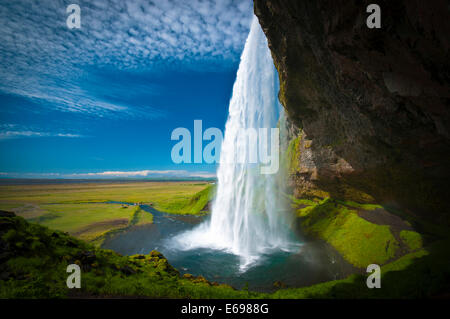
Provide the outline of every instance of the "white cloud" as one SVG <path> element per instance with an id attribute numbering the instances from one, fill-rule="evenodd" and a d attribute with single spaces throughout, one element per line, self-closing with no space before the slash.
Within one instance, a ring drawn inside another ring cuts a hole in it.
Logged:
<path id="1" fill-rule="evenodd" d="M 55 137 L 74 138 L 78 138 L 83 137 L 82 135 L 65 132 L 54 132 L 38 131 L 30 129 L 14 124 L 0 124 L 0 140 L 4 140 L 18 138 L 42 137 Z"/>
<path id="2" fill-rule="evenodd" d="M 140 170 L 138 171 L 107 171 L 91 173 L 83 173 L 68 175 L 69 176 L 80 178 L 92 177 L 119 178 L 142 177 L 194 177 L 209 178 L 217 176 L 215 173 L 205 172 L 193 172 L 185 170 Z"/>
<path id="3" fill-rule="evenodd" d="M 196 172 L 184 170 L 139 170 L 137 171 L 105 171 L 99 172 L 77 173 L 72 174 L 50 173 L 16 173 L 0 172 L 1 177 L 2 176 L 13 178 L 46 178 L 51 177 L 55 178 L 88 179 L 93 178 L 91 179 L 126 178 L 173 178 L 215 178 L 216 174 L 215 173 L 200 171 Z"/>
<path id="4" fill-rule="evenodd" d="M 67 15 L 65 11 L 68 2 L 63 0 L 43 1 L 31 3 L 27 0 L 18 0 L 10 2 L 0 2 L 0 39 L 0 53 L 0 91 L 38 100 L 48 107 L 56 107 L 60 110 L 112 116 L 117 113 L 132 116 L 135 111 L 129 106 L 108 102 L 80 89 L 80 85 L 89 75 L 86 70 L 90 67 L 126 70 L 136 72 L 152 71 L 170 63 L 173 67 L 198 68 L 201 61 L 210 63 L 202 64 L 217 69 L 227 67 L 238 60 L 246 38 L 253 10 L 251 0 L 159 0 L 155 1 L 141 0 L 124 1 L 120 0 L 89 0 L 78 1 L 81 8 L 81 30 L 69 30 L 66 25 Z M 150 105 L 137 116 L 157 117 L 161 115 L 156 106 Z"/>

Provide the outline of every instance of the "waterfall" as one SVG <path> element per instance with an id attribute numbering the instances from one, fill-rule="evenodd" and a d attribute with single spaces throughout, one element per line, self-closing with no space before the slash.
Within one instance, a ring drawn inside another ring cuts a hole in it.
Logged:
<path id="1" fill-rule="evenodd" d="M 283 191 L 283 171 L 281 167 L 276 174 L 261 174 L 261 163 L 254 163 L 233 161 L 236 155 L 249 159 L 252 146 L 241 136 L 244 129 L 276 128 L 280 117 L 283 113 L 277 97 L 279 88 L 278 77 L 265 36 L 256 17 L 254 17 L 241 59 L 229 107 L 229 115 L 225 128 L 225 133 L 220 156 L 220 163 L 217 174 L 218 179 L 216 197 L 213 203 L 211 218 L 193 230 L 176 237 L 177 244 L 185 249 L 204 248 L 220 249 L 239 256 L 241 269 L 245 269 L 266 253 L 276 250 L 290 250 L 292 246 L 290 227 Z M 259 140 L 259 155 L 270 150 L 269 146 Z"/>

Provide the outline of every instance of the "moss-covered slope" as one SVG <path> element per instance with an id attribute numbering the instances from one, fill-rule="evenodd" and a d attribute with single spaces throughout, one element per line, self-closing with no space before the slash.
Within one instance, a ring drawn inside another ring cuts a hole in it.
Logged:
<path id="1" fill-rule="evenodd" d="M 110 250 L 99 249 L 93 246 L 59 231 L 54 231 L 42 226 L 28 222 L 22 218 L 4 212 L 0 213 L 0 298 L 36 298 L 89 297 L 125 296 L 159 298 L 221 298 L 226 297 L 237 298 L 250 297 L 249 293 L 245 291 L 237 291 L 228 286 L 209 282 L 201 277 L 180 277 L 178 273 L 159 252 L 153 251 L 146 255 L 122 256 Z M 74 263 L 81 267 L 81 289 L 68 289 L 66 285 L 68 274 L 66 270 L 67 266 Z"/>
<path id="2" fill-rule="evenodd" d="M 54 231 L 42 226 L 28 222 L 22 218 L 0 211 L 0 298 L 80 298 L 130 297 L 165 298 L 357 298 L 398 298 L 429 297 L 444 294 L 450 290 L 450 252 L 448 240 L 440 241 L 428 247 L 416 250 L 382 267 L 382 289 L 368 289 L 366 285 L 366 275 L 353 275 L 346 279 L 328 282 L 307 287 L 281 289 L 272 294 L 268 294 L 235 290 L 229 286 L 207 281 L 202 277 L 187 275 L 180 277 L 178 273 L 159 252 L 153 251 L 146 255 L 122 256 L 110 250 L 99 249 L 59 231 Z M 66 270 L 68 265 L 74 263 L 81 266 L 81 289 L 68 289 L 66 285 L 67 275 Z"/>
<path id="3" fill-rule="evenodd" d="M 312 200 L 298 199 L 293 201 L 297 207 L 297 213 L 303 233 L 306 235 L 322 239 L 331 244 L 349 262 L 356 267 L 365 268 L 371 264 L 382 265 L 403 255 L 422 248 L 422 235 L 415 231 L 409 223 L 388 212 L 378 205 L 368 204 L 360 204 L 349 201 L 334 200 L 330 198 L 320 199 L 316 198 Z"/>

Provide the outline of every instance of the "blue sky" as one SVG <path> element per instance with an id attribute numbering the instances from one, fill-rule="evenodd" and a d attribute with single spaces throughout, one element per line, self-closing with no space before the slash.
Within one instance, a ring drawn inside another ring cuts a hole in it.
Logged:
<path id="1" fill-rule="evenodd" d="M 215 165 L 201 164 L 173 164 L 170 155 L 171 148 L 176 142 L 170 140 L 171 131 L 177 127 L 193 128 L 194 119 L 203 119 L 203 127 L 217 127 L 223 130 L 233 83 L 253 13 L 252 0 L 205 0 L 173 1 L 165 0 L 145 1 L 141 0 L 37 1 L 17 0 L 0 3 L 0 149 L 0 177 L 151 177 L 174 176 L 212 176 L 216 169 Z M 66 7 L 72 3 L 78 3 L 81 9 L 81 29 L 68 29 Z"/>

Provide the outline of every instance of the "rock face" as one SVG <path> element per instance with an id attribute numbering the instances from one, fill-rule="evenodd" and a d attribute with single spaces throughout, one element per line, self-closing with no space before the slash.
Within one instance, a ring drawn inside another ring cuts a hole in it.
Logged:
<path id="1" fill-rule="evenodd" d="M 298 166 L 293 178 L 297 196 L 316 191 L 323 191 L 333 197 L 377 202 L 398 207 L 406 211 L 450 224 L 450 186 L 450 61 L 449 57 L 450 35 L 449 7 L 446 1 L 401 0 L 376 2 L 381 8 L 381 29 L 369 29 L 366 25 L 366 6 L 374 1 L 325 0 L 254 0 L 255 12 L 268 39 L 273 58 L 280 77 L 280 100 L 287 112 L 290 120 L 299 131 L 297 160 Z"/>

